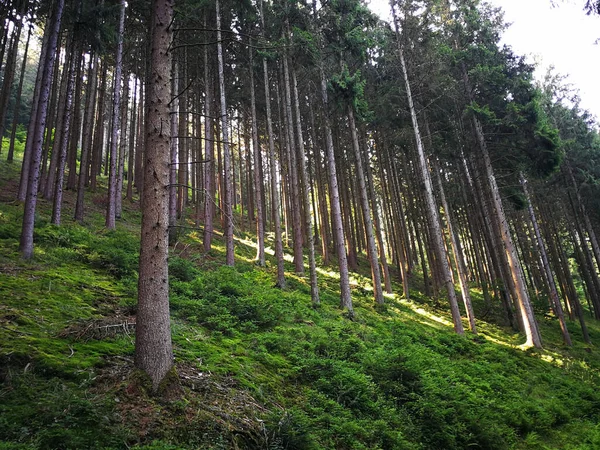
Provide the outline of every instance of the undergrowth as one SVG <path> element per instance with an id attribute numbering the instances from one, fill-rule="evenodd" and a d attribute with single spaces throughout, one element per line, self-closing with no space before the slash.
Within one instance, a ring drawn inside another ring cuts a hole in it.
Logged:
<path id="1" fill-rule="evenodd" d="M 573 348 L 563 347 L 557 322 L 550 316 L 540 320 L 546 351 L 520 350 L 521 335 L 488 322 L 478 321 L 480 335 L 455 336 L 444 306 L 414 291 L 414 302 L 388 296 L 385 307 L 375 309 L 364 279 L 357 275 L 353 298 L 357 315 L 351 320 L 339 310 L 338 280 L 321 273 L 319 279 L 322 304 L 317 309 L 310 303 L 310 289 L 306 279 L 289 273 L 287 289 L 274 288 L 275 263 L 259 269 L 251 260 L 255 250 L 238 243 L 236 268 L 222 266 L 222 242 L 217 238 L 213 252 L 204 255 L 198 233 L 182 234 L 170 257 L 172 331 L 180 388 L 166 397 L 153 397 L 133 368 L 139 213 L 130 203 L 116 232 L 103 230 L 101 210 L 91 207 L 84 226 L 67 221 L 59 228 L 48 223 L 48 206 L 42 201 L 36 223 L 34 260 L 24 263 L 18 256 L 21 207 L 9 201 L 0 203 L 0 449 L 143 448 L 147 449 L 228 448 L 303 449 L 594 449 L 600 447 L 600 395 L 597 390 L 599 362 L 595 347 L 581 344 L 575 323 L 568 323 L 576 343 Z M 600 338 L 597 324 L 589 323 L 592 340 Z M 473 291 L 477 309 L 483 310 L 481 295 Z"/>

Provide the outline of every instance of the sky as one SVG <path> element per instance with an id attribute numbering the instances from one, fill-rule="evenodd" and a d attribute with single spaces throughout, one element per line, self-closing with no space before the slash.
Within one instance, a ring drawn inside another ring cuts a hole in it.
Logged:
<path id="1" fill-rule="evenodd" d="M 511 25 L 503 36 L 502 43 L 511 46 L 516 54 L 526 56 L 530 63 L 536 63 L 536 77 L 543 78 L 549 66 L 554 66 L 557 73 L 570 76 L 567 81 L 579 89 L 582 107 L 591 111 L 600 122 L 600 43 L 595 44 L 595 40 L 600 40 L 600 16 L 587 16 L 583 10 L 584 0 L 555 0 L 557 6 L 552 7 L 551 0 L 487 0 L 491 4 L 501 7 L 505 12 L 505 21 Z M 370 8 L 384 18 L 389 17 L 389 0 L 370 0 Z"/>

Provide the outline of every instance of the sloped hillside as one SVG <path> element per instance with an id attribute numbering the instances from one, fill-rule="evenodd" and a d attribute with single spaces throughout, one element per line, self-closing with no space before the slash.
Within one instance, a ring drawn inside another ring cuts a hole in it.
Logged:
<path id="1" fill-rule="evenodd" d="M 389 295 L 383 308 L 375 308 L 366 277 L 353 275 L 354 318 L 349 318 L 338 309 L 338 281 L 332 267 L 320 267 L 321 307 L 312 308 L 307 280 L 287 272 L 288 287 L 283 291 L 274 287 L 275 271 L 272 259 L 264 270 L 253 265 L 252 235 L 238 236 L 236 268 L 223 267 L 224 251 L 218 238 L 213 252 L 204 255 L 197 231 L 187 229 L 173 248 L 170 266 L 172 325 L 178 381 L 155 396 L 149 395 L 145 378 L 133 370 L 139 213 L 136 203 L 127 205 L 117 231 L 104 231 L 101 211 L 103 195 L 90 193 L 88 223 L 83 227 L 68 220 L 59 228 L 48 223 L 48 205 L 41 202 L 36 224 L 36 254 L 30 263 L 19 260 L 18 245 L 22 207 L 12 201 L 17 168 L 2 162 L 0 216 L 0 449 L 113 449 L 130 448 L 163 449 L 514 449 L 600 449 L 598 374 L 600 363 L 595 346 L 583 346 L 576 323 L 568 323 L 575 342 L 574 348 L 562 347 L 559 325 L 554 317 L 546 316 L 541 324 L 546 351 L 519 349 L 523 337 L 494 325 L 495 311 L 484 311 L 482 299 L 475 298 L 480 335 L 455 336 L 444 301 L 435 302 L 414 289 L 411 302 Z M 592 342 L 600 340 L 599 327 L 590 320 Z M 70 217 L 74 199 L 67 196 L 64 217 Z"/>

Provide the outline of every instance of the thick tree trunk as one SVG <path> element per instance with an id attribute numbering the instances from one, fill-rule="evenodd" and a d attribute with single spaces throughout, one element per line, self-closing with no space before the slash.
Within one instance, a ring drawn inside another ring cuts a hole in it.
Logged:
<path id="1" fill-rule="evenodd" d="M 146 143 L 144 171 L 144 187 L 142 195 L 142 218 L 135 351 L 135 366 L 143 371 L 150 377 L 154 391 L 157 391 L 162 381 L 173 366 L 173 357 L 170 328 L 169 304 L 168 267 L 168 200 L 170 132 L 169 103 L 171 99 L 170 80 L 171 58 L 170 48 L 172 37 L 173 0 L 154 0 L 152 9 L 151 58 L 150 78 L 146 93 L 147 97 Z"/>

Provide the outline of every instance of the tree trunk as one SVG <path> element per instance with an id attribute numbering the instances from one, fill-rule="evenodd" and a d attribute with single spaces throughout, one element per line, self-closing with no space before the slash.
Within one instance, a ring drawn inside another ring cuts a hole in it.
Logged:
<path id="1" fill-rule="evenodd" d="M 178 95 L 179 90 L 178 77 L 178 64 L 173 60 L 172 68 L 171 89 L 175 96 L 171 102 L 170 117 L 171 136 L 170 151 L 169 184 L 169 245 L 173 246 L 176 242 L 177 238 L 177 196 L 178 190 L 177 169 L 178 171 L 177 158 L 179 139 L 175 138 L 178 133 L 179 99 Z"/>
<path id="2" fill-rule="evenodd" d="M 121 102 L 121 114 L 120 139 L 117 163 L 116 190 L 115 195 L 115 218 L 120 219 L 122 215 L 122 203 L 123 197 L 122 193 L 123 189 L 123 181 L 125 161 L 127 150 L 128 138 L 127 133 L 127 124 L 129 119 L 128 115 L 129 105 L 129 75 L 124 79 L 123 96 Z M 128 137 L 132 140 L 132 135 Z"/>
<path id="3" fill-rule="evenodd" d="M 123 38 L 125 15 L 125 0 L 121 0 L 116 57 L 114 78 L 113 106 L 111 130 L 112 130 L 110 150 L 110 156 L 108 188 L 108 201 L 106 215 L 105 225 L 107 229 L 111 230 L 116 228 L 116 206 L 117 184 L 117 162 L 119 137 L 121 133 L 120 124 L 121 95 L 122 81 L 122 66 Z"/>
<path id="4" fill-rule="evenodd" d="M 249 61 L 251 105 L 251 112 L 252 144 L 254 163 L 253 178 L 254 186 L 254 204 L 256 208 L 256 221 L 257 243 L 257 249 L 256 260 L 259 266 L 264 267 L 266 263 L 265 258 L 265 234 L 264 217 L 262 196 L 263 186 L 260 167 L 261 167 L 260 148 L 258 140 L 258 131 L 256 109 L 256 104 L 254 80 L 254 72 L 253 59 L 254 49 L 249 45 Z"/>
<path id="5" fill-rule="evenodd" d="M 7 157 L 7 162 L 12 162 L 14 158 L 14 150 L 17 126 L 19 122 L 20 109 L 22 98 L 22 92 L 25 75 L 25 72 L 27 64 L 27 59 L 30 41 L 32 33 L 33 27 L 29 25 L 28 29 L 28 33 L 24 51 L 20 74 L 19 85 L 17 90 L 15 107 L 13 113 L 13 122 L 11 132 L 10 144 Z"/>
<path id="6" fill-rule="evenodd" d="M 129 141 L 128 159 L 127 168 L 127 178 L 126 199 L 131 202 L 133 198 L 134 170 L 134 166 L 136 142 L 137 118 L 138 116 L 137 112 L 138 108 L 137 104 L 138 78 L 134 73 L 133 97 L 129 136 L 130 136 Z"/>
<path id="7" fill-rule="evenodd" d="M 20 248 L 21 256 L 25 259 L 30 259 L 33 255 L 33 241 L 34 223 L 39 181 L 42 146 L 46 121 L 48 103 L 52 81 L 52 75 L 56 52 L 58 38 L 64 5 L 64 0 L 58 0 L 53 15 L 48 25 L 50 30 L 47 43 L 47 53 L 42 52 L 42 58 L 46 60 L 39 65 L 44 67 L 40 76 L 39 101 L 36 115 L 31 117 L 35 122 L 33 132 L 29 137 L 32 141 L 30 165 L 28 172 L 28 177 L 21 236 L 20 241 Z"/>
<path id="8" fill-rule="evenodd" d="M 367 192 L 367 184 L 365 178 L 365 172 L 363 168 L 362 156 L 359 144 L 358 135 L 355 120 L 353 106 L 348 104 L 347 116 L 349 123 L 351 134 L 359 186 L 360 204 L 362 211 L 365 231 L 367 239 L 367 255 L 370 262 L 375 303 L 383 305 L 384 301 L 381 280 L 381 274 L 378 257 L 378 252 L 373 231 L 374 231 L 369 204 L 369 200 Z"/>
<path id="9" fill-rule="evenodd" d="M 23 24 L 23 19 L 14 24 L 15 29 L 12 36 L 12 44 L 9 49 L 5 66 L 2 87 L 0 91 L 0 154 L 1 152 L 1 140 L 5 130 L 5 123 L 6 113 L 8 109 L 8 104 L 15 73 L 16 69 L 16 62 L 20 37 Z"/>
<path id="10" fill-rule="evenodd" d="M 34 137 L 36 130 L 36 119 L 38 116 L 39 105 L 41 94 L 41 89 L 43 82 L 43 78 L 46 64 L 51 58 L 54 64 L 54 55 L 49 55 L 51 32 L 52 27 L 50 23 L 45 27 L 40 54 L 36 78 L 32 100 L 30 119 L 27 132 L 27 137 L 22 164 L 19 188 L 17 197 L 18 201 L 23 202 L 26 200 L 29 178 L 29 171 L 31 166 L 31 162 L 34 151 L 33 149 Z M 39 167 L 40 162 L 37 163 Z"/>
<path id="11" fill-rule="evenodd" d="M 84 116 L 81 156 L 79 177 L 78 180 L 77 195 L 74 218 L 78 222 L 83 222 L 84 214 L 84 193 L 87 180 L 89 160 L 92 143 L 92 135 L 94 120 L 94 112 L 96 100 L 97 87 L 98 59 L 93 53 L 90 58 L 88 73 L 88 81 L 86 91 L 87 91 Z"/>
<path id="12" fill-rule="evenodd" d="M 233 232 L 232 189 L 233 185 L 231 172 L 232 168 L 230 144 L 229 127 L 225 90 L 224 69 L 224 63 L 222 42 L 220 4 L 220 0 L 216 0 L 217 49 L 219 82 L 223 146 L 224 193 L 223 210 L 225 222 L 224 231 L 224 235 L 226 251 L 226 264 L 230 266 L 234 266 L 234 251 Z"/>
<path id="13" fill-rule="evenodd" d="M 61 141 L 57 147 L 59 151 L 57 162 L 54 192 L 53 210 L 51 222 L 56 225 L 60 225 L 61 220 L 62 198 L 63 194 L 64 174 L 72 120 L 73 112 L 73 102 L 75 82 L 75 75 L 76 73 L 75 64 L 80 62 L 76 56 L 79 48 L 73 50 L 74 51 L 66 72 L 67 81 L 66 86 L 66 93 L 64 111 L 64 115 L 62 123 L 62 128 Z"/>
<path id="14" fill-rule="evenodd" d="M 105 124 L 104 120 L 105 98 L 107 79 L 107 63 L 104 61 L 101 77 L 101 83 L 98 95 L 98 107 L 96 113 L 96 121 L 92 152 L 92 156 L 89 179 L 91 191 L 95 191 L 97 187 L 97 177 L 101 170 L 103 146 L 104 146 L 104 138 Z"/>
<path id="15" fill-rule="evenodd" d="M 430 233 L 434 251 L 440 267 L 444 285 L 446 286 L 455 331 L 460 334 L 464 333 L 457 301 L 443 241 L 443 235 L 439 225 L 439 216 L 437 206 L 433 194 L 433 189 L 419 130 L 416 112 L 413 103 L 407 69 L 403 54 L 403 50 L 398 40 L 398 50 L 404 79 L 405 83 L 406 91 L 417 148 L 419 169 L 425 185 L 425 190 L 426 212 L 428 216 L 430 227 Z M 398 26 L 396 22 L 396 29 L 398 34 Z"/>
<path id="16" fill-rule="evenodd" d="M 459 239 L 454 229 L 453 222 L 450 209 L 447 202 L 440 174 L 440 170 L 438 162 L 434 158 L 433 163 L 434 171 L 437 181 L 441 201 L 446 217 L 446 223 L 448 234 L 450 238 L 453 253 L 456 264 L 463 301 L 469 324 L 470 329 L 473 333 L 477 333 L 474 313 L 468 283 L 468 278 L 466 272 L 466 265 L 464 261 L 463 254 Z"/>
<path id="17" fill-rule="evenodd" d="M 284 112 L 287 135 L 287 140 L 288 182 L 288 190 L 292 216 L 293 248 L 293 252 L 295 271 L 298 274 L 304 274 L 303 249 L 303 237 L 301 221 L 300 201 L 301 191 L 299 184 L 297 166 L 297 152 L 293 126 L 293 119 L 290 86 L 291 86 L 287 52 L 283 56 L 284 88 Z"/>
<path id="18" fill-rule="evenodd" d="M 324 128 L 326 140 L 326 145 L 327 165 L 329 173 L 329 184 L 331 192 L 330 203 L 332 218 L 332 226 L 335 237 L 336 249 L 340 274 L 340 304 L 341 308 L 346 308 L 351 316 L 353 315 L 353 307 L 349 279 L 349 274 L 347 257 L 345 245 L 345 238 L 342 220 L 342 216 L 338 186 L 338 181 L 335 160 L 334 150 L 329 113 L 329 106 L 327 90 L 327 84 L 323 68 L 321 63 L 320 71 L 321 83 L 321 91 L 324 113 Z"/>
<path id="19" fill-rule="evenodd" d="M 144 171 L 144 187 L 142 195 L 142 219 L 136 328 L 135 355 L 135 366 L 143 371 L 150 377 L 154 392 L 158 391 L 161 382 L 173 367 L 173 357 L 170 328 L 168 272 L 168 198 L 170 131 L 169 104 L 171 100 L 170 81 L 173 0 L 154 0 L 152 8 L 151 41 L 151 63 L 150 78 L 146 93 L 147 97 L 146 143 Z"/>
<path id="20" fill-rule="evenodd" d="M 300 112 L 296 73 L 292 68 L 292 82 L 295 111 L 296 124 L 299 147 L 299 162 L 301 180 L 303 189 L 304 215 L 309 257 L 309 267 L 311 291 L 311 299 L 314 306 L 320 303 L 315 255 L 313 227 L 310 200 L 308 191 L 309 187 L 308 176 L 306 164 L 305 151 Z"/>
<path id="21" fill-rule="evenodd" d="M 204 63 L 205 93 L 205 102 L 204 106 L 205 120 L 205 153 L 207 161 L 205 168 L 205 197 L 204 220 L 203 246 L 205 252 L 209 252 L 212 247 L 213 224 L 215 214 L 216 198 L 215 173 L 214 137 L 213 110 L 213 78 L 210 69 L 213 66 L 209 59 L 209 53 L 208 44 L 204 48 Z M 206 11 L 204 19 L 205 27 L 207 22 Z"/>
<path id="22" fill-rule="evenodd" d="M 520 183 L 524 192 L 528 205 L 528 212 L 533 226 L 536 239 L 546 278 L 550 292 L 550 296 L 555 314 L 559 320 L 560 325 L 564 340 L 566 345 L 571 346 L 572 342 L 565 321 L 564 314 L 561 302 L 559 298 L 556 286 L 545 247 L 538 224 L 535 212 L 531 200 L 527 186 L 527 181 L 522 173 L 520 175 Z"/>

